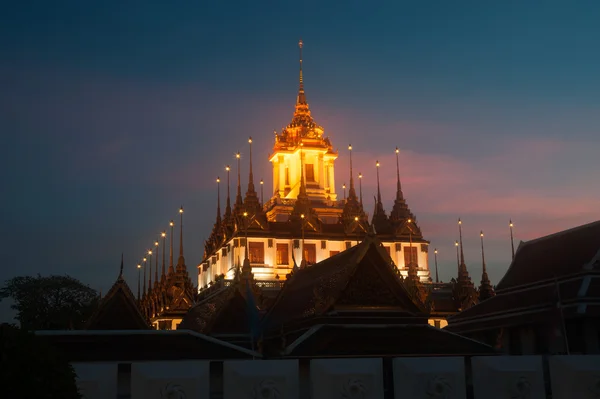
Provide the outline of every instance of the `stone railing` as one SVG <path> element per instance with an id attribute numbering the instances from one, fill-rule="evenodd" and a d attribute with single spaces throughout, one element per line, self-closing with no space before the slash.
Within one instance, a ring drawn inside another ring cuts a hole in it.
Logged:
<path id="1" fill-rule="evenodd" d="M 73 363 L 83 398 L 92 399 L 217 398 L 232 399 L 255 398 L 372 399 L 399 398 L 418 399 L 422 398 L 489 399 L 501 398 L 526 399 L 571 399 L 600 398 L 600 356 L 591 355 L 548 356 L 498 356 L 463 358 L 457 357 L 326 359 L 304 360 L 289 359 L 275 360 L 197 361 L 161 361 L 124 364 L 110 363 Z"/>

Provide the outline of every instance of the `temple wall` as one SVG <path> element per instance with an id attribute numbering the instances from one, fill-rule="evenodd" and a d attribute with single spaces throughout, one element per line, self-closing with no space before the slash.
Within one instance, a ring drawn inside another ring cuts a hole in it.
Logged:
<path id="1" fill-rule="evenodd" d="M 473 398 L 478 399 L 517 398 L 540 399 L 550 397 L 555 399 L 590 398 L 600 396 L 600 386 L 597 375 L 600 368 L 600 355 L 575 355 L 542 357 L 536 356 L 432 357 L 380 358 L 308 359 L 204 361 L 163 361 L 128 363 L 73 363 L 74 368 L 78 376 L 78 385 L 85 399 L 101 399 L 208 398 L 237 399 L 242 398 L 312 398 L 316 399 L 347 398 Z"/>
<path id="2" fill-rule="evenodd" d="M 292 252 L 299 267 L 302 259 L 302 238 L 282 239 L 263 237 L 248 237 L 249 243 L 262 243 L 264 252 L 264 263 L 250 263 L 256 280 L 284 280 L 293 267 Z M 234 277 L 235 267 L 242 264 L 245 258 L 245 239 L 241 237 L 230 240 L 223 248 L 230 247 L 224 256 L 222 249 L 218 251 L 218 254 L 209 259 L 210 267 L 205 271 L 198 272 L 198 287 L 202 289 L 215 280 L 215 276 L 223 274 L 227 280 Z M 305 238 L 304 244 L 308 251 L 309 246 L 314 249 L 316 263 L 320 262 L 328 258 L 334 253 L 343 251 L 358 244 L 358 241 L 342 240 L 331 240 L 311 239 Z M 411 244 L 407 242 L 383 242 L 384 247 L 389 248 L 390 256 L 405 278 L 409 275 L 405 265 L 404 254 L 410 251 Z M 416 248 L 419 268 L 418 274 L 422 282 L 428 282 L 430 275 L 428 263 L 428 244 L 413 243 L 411 247 Z M 277 265 L 277 244 L 288 244 L 288 257 L 287 264 Z M 204 269 L 201 264 L 199 270 Z M 241 242 L 236 246 L 235 242 Z M 399 251 L 396 245 L 400 246 Z"/>

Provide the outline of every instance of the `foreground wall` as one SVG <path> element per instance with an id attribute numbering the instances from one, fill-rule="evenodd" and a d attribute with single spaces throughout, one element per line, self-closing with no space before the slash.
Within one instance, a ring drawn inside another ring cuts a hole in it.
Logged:
<path id="1" fill-rule="evenodd" d="M 600 356 L 582 355 L 578 356 L 501 356 L 465 358 L 459 357 L 401 358 L 286 360 L 200 361 L 149 362 L 139 363 L 74 363 L 81 392 L 86 399 L 128 398 L 135 399 L 160 399 L 218 398 L 231 399 L 256 398 L 328 399 L 429 398 L 489 398 L 540 399 L 550 397 L 554 399 L 600 398 Z"/>

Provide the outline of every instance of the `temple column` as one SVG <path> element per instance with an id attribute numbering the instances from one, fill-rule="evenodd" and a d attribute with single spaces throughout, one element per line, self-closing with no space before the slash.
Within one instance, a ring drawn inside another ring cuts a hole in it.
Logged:
<path id="1" fill-rule="evenodd" d="M 286 183 L 285 178 L 286 178 L 284 158 L 281 154 L 278 157 L 279 173 L 278 178 L 279 176 L 279 184 L 278 186 L 279 194 L 282 198 L 284 195 Z"/>
<path id="2" fill-rule="evenodd" d="M 329 166 L 329 184 L 330 192 L 331 194 L 335 194 L 335 187 L 334 168 L 333 161 L 330 161 Z"/>
<path id="3" fill-rule="evenodd" d="M 280 177 L 279 179 L 281 166 L 278 158 L 273 161 L 273 195 L 279 191 L 280 189 Z"/>
<path id="4" fill-rule="evenodd" d="M 325 179 L 326 181 L 325 168 L 323 154 L 319 154 L 318 157 L 318 165 L 317 169 L 319 170 L 319 187 L 324 190 L 326 188 L 326 184 Z"/>

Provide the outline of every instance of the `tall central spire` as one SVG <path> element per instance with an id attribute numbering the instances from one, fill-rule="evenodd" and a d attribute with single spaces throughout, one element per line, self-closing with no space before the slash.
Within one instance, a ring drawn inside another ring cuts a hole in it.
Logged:
<path id="1" fill-rule="evenodd" d="M 299 44 L 299 90 L 297 100 L 297 105 L 305 105 L 307 104 L 306 99 L 304 88 L 303 80 L 302 61 L 302 52 L 303 44 L 302 40 L 300 40 L 298 46 Z"/>
<path id="2" fill-rule="evenodd" d="M 402 200 L 403 198 L 401 186 L 400 176 L 399 169 L 399 151 L 398 147 L 396 147 L 395 152 L 396 156 L 397 176 L 397 187 L 396 200 Z"/>
<path id="3" fill-rule="evenodd" d="M 177 272 L 181 272 L 181 271 L 185 270 L 185 262 L 183 250 L 183 215 L 184 211 L 183 206 L 181 206 L 179 211 L 180 215 L 180 239 L 179 256 L 177 266 Z"/>

